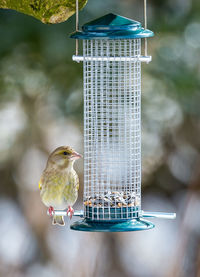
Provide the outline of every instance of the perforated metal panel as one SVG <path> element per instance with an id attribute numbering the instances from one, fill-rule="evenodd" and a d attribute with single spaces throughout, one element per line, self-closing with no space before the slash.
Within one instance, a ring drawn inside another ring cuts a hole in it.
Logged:
<path id="1" fill-rule="evenodd" d="M 83 57 L 91 57 L 91 60 L 83 59 L 84 81 L 84 213 L 86 218 L 101 220 L 106 220 L 125 219 L 137 217 L 140 210 L 141 188 L 141 79 L 141 62 L 138 60 L 129 60 L 128 58 L 139 56 L 141 51 L 141 39 L 111 40 L 91 39 L 93 40 L 83 40 Z M 105 57 L 128 57 L 127 60 L 115 61 L 106 60 Z M 103 59 L 98 60 L 92 57 L 99 57 Z"/>

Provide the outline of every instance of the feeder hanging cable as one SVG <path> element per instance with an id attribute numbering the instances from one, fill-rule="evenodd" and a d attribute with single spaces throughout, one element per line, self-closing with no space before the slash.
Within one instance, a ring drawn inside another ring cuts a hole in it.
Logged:
<path id="1" fill-rule="evenodd" d="M 146 0 L 144 0 L 144 28 L 147 29 L 147 4 Z M 147 39 L 145 36 L 144 41 L 145 45 L 144 47 L 145 49 L 144 48 L 145 52 L 145 56 L 147 56 Z"/>
<path id="2" fill-rule="evenodd" d="M 79 5 L 78 0 L 76 0 L 76 33 L 79 29 Z M 78 39 L 76 39 L 76 57 L 78 55 L 79 47 Z"/>

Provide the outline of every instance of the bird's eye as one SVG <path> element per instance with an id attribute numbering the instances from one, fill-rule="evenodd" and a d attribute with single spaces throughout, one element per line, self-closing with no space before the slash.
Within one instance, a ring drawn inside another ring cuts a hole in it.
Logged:
<path id="1" fill-rule="evenodd" d="M 70 153 L 67 153 L 66 151 L 62 153 L 65 155 L 68 155 Z"/>

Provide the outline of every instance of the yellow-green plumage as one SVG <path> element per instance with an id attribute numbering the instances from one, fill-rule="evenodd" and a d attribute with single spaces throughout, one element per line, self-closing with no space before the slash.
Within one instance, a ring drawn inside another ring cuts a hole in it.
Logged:
<path id="1" fill-rule="evenodd" d="M 76 153 L 74 150 L 69 147 L 64 147 L 64 146 L 56 149 L 50 156 L 47 162 L 47 166 L 43 173 L 39 183 L 40 193 L 42 201 L 47 207 L 52 207 L 56 210 L 65 210 L 68 206 L 72 207 L 78 198 L 79 180 L 78 176 L 76 172 L 73 168 L 74 161 L 78 158 L 80 158 L 80 154 Z M 64 225 L 64 221 L 63 217 L 59 216 L 54 216 L 52 224 Z"/>

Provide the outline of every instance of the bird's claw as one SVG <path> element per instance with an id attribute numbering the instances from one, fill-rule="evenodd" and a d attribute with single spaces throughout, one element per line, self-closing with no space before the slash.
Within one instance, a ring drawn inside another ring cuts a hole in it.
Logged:
<path id="1" fill-rule="evenodd" d="M 54 209 L 51 205 L 48 210 L 50 216 L 53 216 L 54 212 Z"/>
<path id="2" fill-rule="evenodd" d="M 71 220 L 74 213 L 74 209 L 70 206 L 68 206 L 67 215 L 70 217 Z M 68 214 L 69 214 L 70 215 L 68 215 Z"/>

